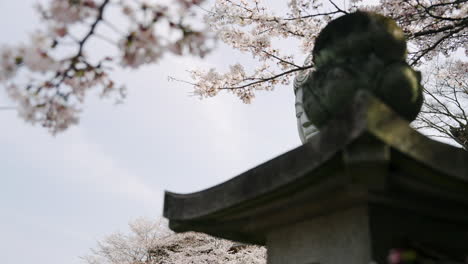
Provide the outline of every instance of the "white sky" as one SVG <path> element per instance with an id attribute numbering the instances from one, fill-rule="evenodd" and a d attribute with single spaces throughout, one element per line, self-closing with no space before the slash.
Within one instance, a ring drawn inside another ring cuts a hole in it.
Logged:
<path id="1" fill-rule="evenodd" d="M 220 49 L 203 61 L 191 58 L 167 58 L 157 65 L 133 72 L 119 71 L 117 78 L 129 86 L 129 98 L 123 105 L 115 106 L 109 101 L 89 97 L 79 125 L 53 138 L 42 127 L 27 124 L 17 117 L 15 111 L 0 111 L 2 130 L 0 134 L 0 235 L 0 263 L 5 264 L 46 264 L 81 263 L 79 256 L 88 253 L 88 249 L 95 246 L 96 241 L 113 232 L 126 230 L 128 221 L 141 216 L 156 217 L 162 214 L 163 190 L 178 192 L 192 192 L 212 186 L 299 145 L 294 112 L 294 101 L 292 87 L 278 87 L 275 92 L 260 93 L 252 105 L 245 105 L 231 95 L 201 101 L 189 95 L 191 88 L 181 83 L 167 81 L 167 76 L 185 77 L 188 69 L 205 66 L 222 67 L 235 62 L 239 55 L 228 49 Z M 27 39 L 27 33 L 35 28 L 37 20 L 32 10 L 33 0 L 10 1 L 0 0 L 0 43 L 15 43 Z M 0 105 L 9 104 L 2 90 L 0 91 Z"/>
<path id="2" fill-rule="evenodd" d="M 191 88 L 185 84 L 167 81 L 168 75 L 184 79 L 188 79 L 186 69 L 215 67 L 221 70 L 236 61 L 248 66 L 251 61 L 230 49 L 221 47 L 205 59 L 167 57 L 158 64 L 135 71 L 116 71 L 115 78 L 129 87 L 129 97 L 123 105 L 115 106 L 111 101 L 101 100 L 94 96 L 88 98 L 80 124 L 54 137 L 38 126 L 34 127 L 19 119 L 14 111 L 0 111 L 0 121 L 3 129 L 0 135 L 0 264 L 69 264 L 82 263 L 78 257 L 87 254 L 96 241 L 113 232 L 127 230 L 127 222 L 140 216 L 157 217 L 162 214 L 163 191 L 190 192 L 201 190 L 221 182 L 299 145 L 294 108 L 294 97 L 292 87 L 279 87 L 273 92 L 258 93 L 252 105 L 246 105 L 230 95 L 201 100 L 189 96 Z M 28 33 L 37 28 L 37 18 L 32 8 L 36 0 L 7 1 L 0 0 L 0 43 L 14 44 L 27 39 Z M 0 87 L 0 106 L 9 105 L 8 100 Z M 106 47 L 96 48 L 92 51 L 99 53 Z M 306 56 L 300 55 L 296 58 L 300 61 Z M 284 46 L 289 51 L 291 46 Z"/>

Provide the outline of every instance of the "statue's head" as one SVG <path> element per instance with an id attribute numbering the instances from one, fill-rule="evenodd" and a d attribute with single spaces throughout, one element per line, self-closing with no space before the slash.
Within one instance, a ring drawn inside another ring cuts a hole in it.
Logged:
<path id="1" fill-rule="evenodd" d="M 406 42 L 404 34 L 401 28 L 391 19 L 376 13 L 362 12 L 359 11 L 354 13 L 342 16 L 330 22 L 320 33 L 315 42 L 315 45 L 312 53 L 314 64 L 318 67 L 332 63 L 337 63 L 348 57 L 364 58 L 372 54 L 386 62 L 404 61 L 406 57 Z"/>
<path id="2" fill-rule="evenodd" d="M 295 81 L 295 90 L 301 90 L 301 99 L 304 111 L 311 123 L 318 127 L 322 126 L 348 103 L 357 91 L 363 89 L 369 91 L 379 98 L 401 116 L 410 121 L 415 119 L 422 104 L 422 88 L 420 84 L 421 76 L 406 63 L 406 40 L 403 32 L 392 19 L 374 13 L 364 12 L 355 12 L 338 18 L 330 22 L 321 32 L 316 40 L 312 54 L 313 71 L 299 73 Z"/>

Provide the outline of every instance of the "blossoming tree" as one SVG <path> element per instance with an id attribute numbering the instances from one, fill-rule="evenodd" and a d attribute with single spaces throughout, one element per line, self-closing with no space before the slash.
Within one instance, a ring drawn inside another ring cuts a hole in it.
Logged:
<path id="1" fill-rule="evenodd" d="M 416 129 L 428 129 L 432 136 L 452 139 L 468 151 L 468 63 L 457 60 L 449 60 L 440 62 L 435 61 L 429 64 L 425 75 L 426 102 L 415 125 Z"/>
<path id="2" fill-rule="evenodd" d="M 258 90 L 271 90 L 278 84 L 290 85 L 294 72 L 309 69 L 313 70 L 314 65 L 303 65 L 294 58 L 290 50 L 282 50 L 274 44 L 276 39 L 297 39 L 304 53 L 311 52 L 316 37 L 322 28 L 332 19 L 340 15 L 359 10 L 374 11 L 395 19 L 404 31 L 409 42 L 408 62 L 413 66 L 420 66 L 429 62 L 433 63 L 440 57 L 453 57 L 456 52 L 468 52 L 468 5 L 466 0 L 447 1 L 443 0 L 434 1 L 418 0 L 393 1 L 383 0 L 369 4 L 372 1 L 351 0 L 340 6 L 331 0 L 327 1 L 311 0 L 292 0 L 288 2 L 288 12 L 280 16 L 273 14 L 262 1 L 250 1 L 218 0 L 207 16 L 210 25 L 222 41 L 234 48 L 248 53 L 259 62 L 258 67 L 249 73 L 240 64 L 233 64 L 228 73 L 218 73 L 215 69 L 192 72 L 195 82 L 193 83 L 196 93 L 203 97 L 215 96 L 221 91 L 231 92 L 248 104 Z M 417 127 L 427 129 L 436 136 L 451 138 L 468 150 L 468 117 L 465 110 L 468 106 L 468 61 L 452 58 L 448 64 L 456 66 L 457 70 L 445 70 L 437 73 L 428 68 L 423 73 L 427 87 L 424 109 L 417 122 Z M 439 69 L 447 68 L 444 63 L 437 65 Z"/>
<path id="3" fill-rule="evenodd" d="M 257 246 L 241 244 L 237 244 L 227 240 L 219 239 L 209 236 L 205 234 L 192 232 L 177 234 L 172 233 L 167 227 L 165 222 L 161 220 L 150 220 L 141 218 L 129 223 L 130 230 L 130 234 L 115 233 L 108 236 L 98 243 L 97 247 L 91 250 L 90 254 L 82 258 L 87 264 L 162 264 L 219 263 L 234 264 L 238 263 L 261 264 L 266 263 L 266 252 L 265 248 Z"/>
<path id="4" fill-rule="evenodd" d="M 457 52 L 468 52 L 468 0 L 387 0 L 373 1 L 351 0 L 338 3 L 331 0 L 288 0 L 283 13 L 275 14 L 267 5 L 268 1 L 254 0 L 213 0 L 200 7 L 202 0 L 174 0 L 173 5 L 160 5 L 160 1 L 104 0 L 50 0 L 48 5 L 37 8 L 46 24 L 45 29 L 34 35 L 30 45 L 14 47 L 3 47 L 0 53 L 0 80 L 4 81 L 10 95 L 18 104 L 18 110 L 23 118 L 34 123 L 40 123 L 54 133 L 61 131 L 78 121 L 80 105 L 89 90 L 93 88 L 100 88 L 103 96 L 114 95 L 124 97 L 124 89 L 113 82 L 109 67 L 113 65 L 136 68 L 158 61 L 164 53 L 191 54 L 203 57 L 210 50 L 209 37 L 203 28 L 192 28 L 190 21 L 202 21 L 200 15 L 204 15 L 203 21 L 219 40 L 236 50 L 249 54 L 254 62 L 255 68 L 247 68 L 233 61 L 228 71 L 223 73 L 213 69 L 192 70 L 192 84 L 195 94 L 201 97 L 212 97 L 223 91 L 230 92 L 246 103 L 250 103 L 256 92 L 263 90 L 269 91 L 278 85 L 289 85 L 293 77 L 298 71 L 313 69 L 314 65 L 303 65 L 302 61 L 306 56 L 295 58 L 292 50 L 301 50 L 305 54 L 311 51 L 316 37 L 322 28 L 333 18 L 359 9 L 373 11 L 392 17 L 403 29 L 410 44 L 408 58 L 409 64 L 419 66 L 439 57 L 452 57 Z M 466 109 L 467 103 L 466 61 L 456 60 L 451 62 L 464 71 L 457 71 L 460 82 L 449 84 L 457 93 L 441 95 L 437 90 L 443 82 L 438 82 L 436 87 L 428 85 L 426 98 L 435 99 L 427 101 L 424 113 L 419 120 L 422 127 L 442 132 L 442 136 L 454 139 L 465 147 L 468 134 Z M 117 43 L 119 54 L 108 54 L 97 60 L 91 60 L 85 52 L 90 38 L 97 37 L 100 25 L 116 29 L 106 16 L 106 12 L 113 7 L 117 8 L 129 23 L 129 30 L 125 32 L 115 29 L 122 37 Z M 30 81 L 21 85 L 16 80 L 21 68 L 31 74 Z M 298 48 L 282 49 L 279 42 L 285 40 L 297 40 Z M 77 47 L 72 53 L 59 51 L 68 41 Z M 86 32 L 77 37 L 74 33 L 77 26 L 86 27 Z M 446 104 L 451 115 L 444 115 Z M 452 76 L 455 72 L 446 72 L 443 76 Z M 195 5 L 204 11 L 194 12 Z M 431 122 L 440 118 L 444 122 Z"/>
<path id="5" fill-rule="evenodd" d="M 190 26 L 193 19 L 193 6 L 199 4 L 201 0 L 176 0 L 173 5 L 166 5 L 126 0 L 51 0 L 45 5 L 36 6 L 45 26 L 33 33 L 29 44 L 14 46 L 3 46 L 0 50 L 0 80 L 4 83 L 10 97 L 17 102 L 17 108 L 21 117 L 33 123 L 39 123 L 55 134 L 78 122 L 80 107 L 89 90 L 99 89 L 103 97 L 115 96 L 118 101 L 125 97 L 125 87 L 114 82 L 110 73 L 112 66 L 136 68 L 146 64 L 156 63 L 166 52 L 179 55 L 190 54 L 202 57 L 210 50 L 206 41 L 208 37 L 202 30 Z M 120 38 L 117 42 L 118 54 L 105 54 L 98 58 L 91 58 L 87 52 L 90 47 L 89 43 L 92 38 L 113 42 L 99 32 L 103 26 L 115 31 Z M 127 19 L 128 31 L 123 31 L 112 24 L 106 15 L 109 12 L 118 12 Z"/>

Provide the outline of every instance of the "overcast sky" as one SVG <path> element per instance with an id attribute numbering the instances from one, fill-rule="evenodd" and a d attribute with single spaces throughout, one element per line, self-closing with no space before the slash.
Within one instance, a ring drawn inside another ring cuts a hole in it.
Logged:
<path id="1" fill-rule="evenodd" d="M 0 111 L 1 130 L 0 138 L 0 264 L 72 264 L 83 263 L 78 257 L 89 253 L 89 248 L 95 247 L 97 241 L 116 231 L 127 232 L 127 222 L 142 216 L 152 218 L 162 216 L 163 190 L 184 193 L 201 190 L 224 181 L 300 145 L 294 110 L 294 96 L 292 87 L 278 86 L 274 92 L 258 93 L 252 105 L 245 105 L 232 95 L 225 95 L 203 100 L 190 96 L 191 88 L 183 83 L 168 82 L 168 75 L 182 79 L 188 79 L 187 69 L 212 67 L 222 70 L 237 61 L 248 67 L 252 61 L 246 56 L 222 46 L 205 59 L 167 57 L 158 64 L 135 71 L 115 71 L 115 79 L 127 85 L 130 94 L 124 104 L 115 106 L 112 101 L 100 100 L 95 93 L 87 99 L 80 124 L 54 137 L 39 126 L 32 126 L 17 117 L 16 111 Z M 0 44 L 15 44 L 28 39 L 28 34 L 37 28 L 38 20 L 32 7 L 36 0 L 24 0 L 14 1 L 0 0 Z M 0 85 L 0 106 L 11 105 Z M 101 53 L 108 47 L 91 44 L 93 53 Z M 306 57 L 297 50 L 297 60 L 301 61 Z M 292 45 L 283 47 L 291 50 Z"/>
<path id="2" fill-rule="evenodd" d="M 299 145 L 294 114 L 294 101 L 292 87 L 279 87 L 273 92 L 260 93 L 252 105 L 245 105 L 231 95 L 202 100 L 190 96 L 190 87 L 180 83 L 167 81 L 167 75 L 179 77 L 187 76 L 186 71 L 194 67 L 223 67 L 236 61 L 239 55 L 231 50 L 222 48 L 203 61 L 192 58 L 166 58 L 157 65 L 133 72 L 120 70 L 116 79 L 127 84 L 130 95 L 123 105 L 115 106 L 109 101 L 89 97 L 79 125 L 54 137 L 39 126 L 32 126 L 19 119 L 14 111 L 0 111 L 1 128 L 0 141 L 0 219 L 0 263 L 5 264 L 48 264 L 81 263 L 79 256 L 88 253 L 88 249 L 95 246 L 96 241 L 115 231 L 127 231 L 127 222 L 140 216 L 155 217 L 162 215 L 163 190 L 178 192 L 192 192 L 212 186 Z M 33 0 L 10 1 L 2 0 L 0 6 L 1 43 L 16 43 L 24 41 L 37 24 L 37 18 L 32 10 Z M 0 89 L 0 106 L 11 104 Z"/>

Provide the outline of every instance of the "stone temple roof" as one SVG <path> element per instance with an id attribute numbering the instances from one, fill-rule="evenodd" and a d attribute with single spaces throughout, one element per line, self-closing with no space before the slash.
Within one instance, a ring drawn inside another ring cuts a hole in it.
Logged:
<path id="1" fill-rule="evenodd" d="M 164 214 L 169 220 L 170 228 L 176 231 L 200 231 L 216 236 L 256 244 L 265 244 L 269 230 L 317 216 L 361 204 L 377 204 L 417 211 L 424 215 L 468 221 L 468 152 L 450 145 L 434 141 L 411 128 L 408 122 L 396 115 L 390 108 L 367 92 L 360 91 L 344 110 L 321 129 L 321 132 L 305 144 L 243 173 L 225 182 L 202 191 L 188 194 L 165 192 Z"/>

